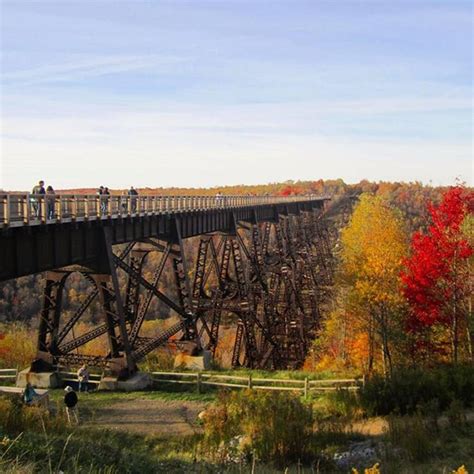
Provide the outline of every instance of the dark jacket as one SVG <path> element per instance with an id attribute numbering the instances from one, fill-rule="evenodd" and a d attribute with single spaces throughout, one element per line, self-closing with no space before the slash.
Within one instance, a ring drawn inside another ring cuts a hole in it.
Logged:
<path id="1" fill-rule="evenodd" d="M 39 185 L 37 185 L 33 188 L 32 193 L 33 194 L 45 194 L 45 188 Z"/>
<path id="2" fill-rule="evenodd" d="M 64 397 L 64 402 L 68 408 L 72 408 L 75 407 L 78 401 L 78 399 L 77 394 L 73 391 L 69 392 L 67 392 Z"/>

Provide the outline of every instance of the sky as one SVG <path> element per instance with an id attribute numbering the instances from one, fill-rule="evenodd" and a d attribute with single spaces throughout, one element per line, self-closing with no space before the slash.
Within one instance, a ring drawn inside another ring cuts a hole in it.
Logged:
<path id="1" fill-rule="evenodd" d="M 472 4 L 471 0 L 352 0 L 217 0 L 213 1 L 107 0 L 0 0 L 1 42 L 0 121 L 0 189 L 29 191 L 40 178 L 59 189 L 105 185 L 111 188 L 176 186 L 193 187 L 341 178 L 350 184 L 362 179 L 393 181 L 420 181 L 434 185 L 453 184 L 457 178 L 473 185 L 472 114 L 473 67 Z"/>

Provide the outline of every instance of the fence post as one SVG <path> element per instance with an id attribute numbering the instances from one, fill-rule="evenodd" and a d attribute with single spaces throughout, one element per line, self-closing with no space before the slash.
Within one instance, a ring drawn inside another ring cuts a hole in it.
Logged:
<path id="1" fill-rule="evenodd" d="M 201 374 L 200 370 L 197 374 L 196 382 L 197 384 L 197 393 L 200 394 L 201 392 Z"/>
<path id="2" fill-rule="evenodd" d="M 304 397 L 307 398 L 309 393 L 309 382 L 308 377 L 305 377 L 304 382 Z"/>
<path id="3" fill-rule="evenodd" d="M 248 379 L 248 387 L 249 389 L 253 389 L 252 374 L 249 374 Z"/>

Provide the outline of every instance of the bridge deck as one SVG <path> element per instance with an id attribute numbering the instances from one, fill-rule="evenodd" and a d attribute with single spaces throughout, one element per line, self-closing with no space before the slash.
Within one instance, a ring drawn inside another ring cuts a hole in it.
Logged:
<path id="1" fill-rule="evenodd" d="M 232 232 L 237 222 L 275 221 L 279 215 L 297 214 L 322 207 L 328 197 L 308 196 L 193 196 L 55 195 L 51 196 L 13 193 L 0 194 L 0 281 L 75 264 L 85 264 L 99 259 L 104 250 L 101 244 L 101 237 L 104 227 L 110 228 L 111 244 L 118 244 L 150 238 L 166 240 L 175 239 L 177 231 L 183 239 L 212 232 Z"/>
<path id="2" fill-rule="evenodd" d="M 91 195 L 81 194 L 37 195 L 26 193 L 5 193 L 0 195 L 0 226 L 7 227 L 13 227 L 29 225 L 52 224 L 62 222 L 123 218 L 137 215 L 146 216 L 187 211 L 204 211 L 218 209 L 231 209 L 241 207 L 251 207 L 274 204 L 286 204 L 328 199 L 327 197 L 305 196 L 179 196 L 145 195 L 141 196 L 117 195 Z"/>

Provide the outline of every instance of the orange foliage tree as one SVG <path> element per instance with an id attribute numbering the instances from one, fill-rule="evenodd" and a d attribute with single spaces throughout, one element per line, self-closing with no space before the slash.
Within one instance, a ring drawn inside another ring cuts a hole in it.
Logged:
<path id="1" fill-rule="evenodd" d="M 352 350 L 361 353 L 360 341 L 367 340 L 367 371 L 371 372 L 374 368 L 377 347 L 379 349 L 384 373 L 391 372 L 393 363 L 393 341 L 400 337 L 405 308 L 401 290 L 400 272 L 403 259 L 407 253 L 407 236 L 404 223 L 399 213 L 388 205 L 381 197 L 364 194 L 355 208 L 348 226 L 341 233 L 341 255 L 340 276 L 342 285 L 347 288 L 347 298 L 345 304 L 345 315 L 352 320 L 351 324 L 360 329 L 359 341 L 352 345 Z"/>

